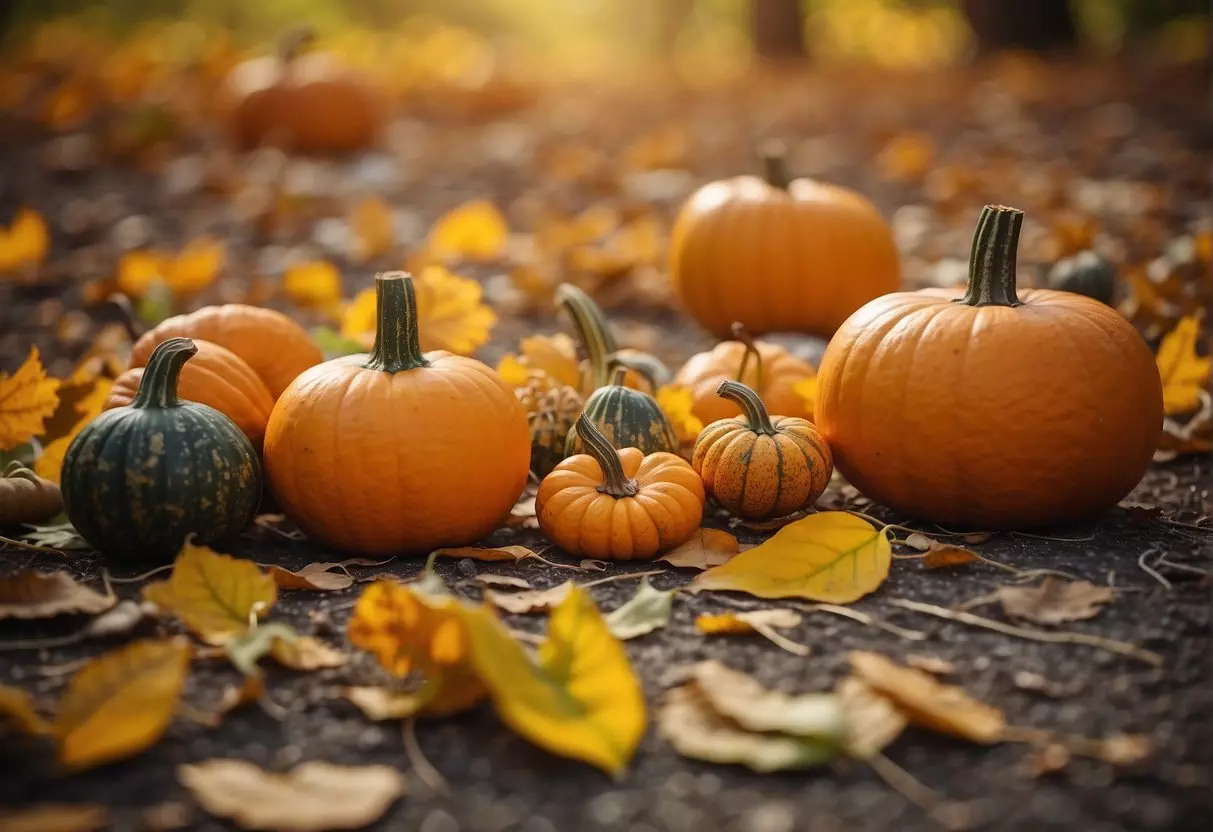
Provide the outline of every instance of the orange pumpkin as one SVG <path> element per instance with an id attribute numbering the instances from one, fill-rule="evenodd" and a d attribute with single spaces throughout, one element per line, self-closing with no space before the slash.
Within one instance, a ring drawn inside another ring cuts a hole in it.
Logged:
<path id="1" fill-rule="evenodd" d="M 794 388 L 797 384 L 816 375 L 813 366 L 789 353 L 784 347 L 758 340 L 753 342 L 742 327 L 736 325 L 733 331 L 737 340 L 722 342 L 709 351 L 694 355 L 675 375 L 672 383 L 691 389 L 694 415 L 706 424 L 739 415 L 742 411 L 735 401 L 719 396 L 717 391 L 722 381 L 737 381 L 755 390 L 769 411 L 787 416 L 813 420 L 812 402 Z"/>
<path id="2" fill-rule="evenodd" d="M 502 378 L 481 362 L 444 351 L 420 352 L 413 279 L 396 271 L 376 277 L 378 327 L 372 354 L 340 357 L 307 370 L 282 394 L 271 415 L 265 441 L 265 466 L 271 490 L 287 515 L 310 537 L 336 548 L 374 555 L 428 552 L 437 547 L 468 544 L 491 532 L 509 512 L 527 481 L 531 446 L 525 410 Z"/>
<path id="3" fill-rule="evenodd" d="M 329 54 L 304 52 L 314 39 L 310 31 L 302 30 L 283 39 L 278 55 L 251 60 L 235 67 L 225 81 L 222 96 L 226 102 L 228 127 L 234 141 L 240 148 L 249 149 L 271 142 L 295 153 L 340 154 L 367 148 L 374 144 L 386 120 L 386 102 L 382 91 L 367 78 L 346 66 Z"/>
<path id="4" fill-rule="evenodd" d="M 206 340 L 223 347 L 240 357 L 255 371 L 275 399 L 304 370 L 321 362 L 324 355 L 304 329 L 288 317 L 277 311 L 240 304 L 205 307 L 189 314 L 170 317 L 138 339 L 132 350 L 132 366 L 144 366 L 157 345 L 172 336 Z"/>
<path id="5" fill-rule="evenodd" d="M 536 498 L 536 514 L 541 529 L 553 542 L 570 553 L 595 558 L 622 560 L 649 559 L 688 540 L 700 526 L 705 498 L 702 480 L 685 460 L 674 454 L 660 451 L 646 456 L 638 449 L 630 447 L 617 451 L 585 414 L 580 415 L 573 429 L 588 452 L 567 458 L 542 480 Z"/>
<path id="6" fill-rule="evenodd" d="M 1016 254 L 1023 213 L 1008 207 L 985 207 L 973 241 L 968 290 L 962 297 L 945 289 L 892 294 L 865 305 L 841 327 L 825 353 L 819 375 L 817 423 L 830 443 L 838 469 L 867 496 L 908 515 L 949 526 L 1006 529 L 1045 527 L 1088 519 L 1116 503 L 1138 483 L 1153 456 L 1163 416 L 1160 378 L 1152 356 L 1140 335 L 1115 311 L 1082 295 L 1046 290 L 1016 293 Z"/>
<path id="7" fill-rule="evenodd" d="M 193 341 L 198 350 L 194 357 L 182 366 L 177 384 L 178 396 L 183 399 L 209 405 L 229 417 L 259 450 L 262 445 L 266 426 L 274 405 L 274 399 L 265 385 L 248 364 L 228 350 L 214 343 L 199 339 Z M 144 370 L 141 365 L 125 371 L 115 379 L 109 397 L 103 406 L 104 410 L 128 406 L 134 401 Z"/>
<path id="8" fill-rule="evenodd" d="M 691 464 L 703 480 L 707 493 L 729 511 L 739 516 L 754 519 L 785 516 L 815 503 L 827 486 L 833 471 L 832 457 L 829 447 L 813 425 L 805 419 L 769 415 L 758 395 L 744 384 L 726 380 L 718 386 L 717 394 L 741 406 L 744 416 L 714 422 L 703 429 L 695 445 Z"/>
<path id="9" fill-rule="evenodd" d="M 809 332 L 828 337 L 850 314 L 871 299 L 896 290 L 900 284 L 899 261 L 890 228 L 870 202 L 851 190 L 804 179 L 789 179 L 781 153 L 771 150 L 765 155 L 766 179 L 745 176 L 709 183 L 690 196 L 677 217 L 670 244 L 670 271 L 675 291 L 686 311 L 717 337 L 727 337 L 732 323 L 739 320 L 753 335 L 783 330 Z"/>

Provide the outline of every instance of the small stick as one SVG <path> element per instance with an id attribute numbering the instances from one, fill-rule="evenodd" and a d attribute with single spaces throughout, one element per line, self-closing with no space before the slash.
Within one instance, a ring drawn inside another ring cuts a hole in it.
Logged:
<path id="1" fill-rule="evenodd" d="M 1186 564 L 1179 563 L 1169 560 L 1166 555 L 1162 555 L 1157 562 L 1158 566 L 1166 566 L 1170 568 L 1199 575 L 1204 576 L 1209 574 L 1208 570 L 1205 570 Z"/>
<path id="2" fill-rule="evenodd" d="M 10 545 L 31 551 L 57 555 L 61 557 L 67 557 L 66 553 L 60 550 L 42 546 L 2 536 L 0 536 L 0 544 Z"/>
<path id="3" fill-rule="evenodd" d="M 874 772 L 890 787 L 911 802 L 929 814 L 934 814 L 944 800 L 939 793 L 924 784 L 907 771 L 882 754 L 878 752 L 865 760 Z"/>
<path id="4" fill-rule="evenodd" d="M 1036 539 L 1057 542 L 1087 542 L 1096 539 L 1094 534 L 1086 537 L 1076 538 L 1053 537 L 1042 535 L 1038 535 L 1024 532 L 1010 531 L 1009 534 Z"/>
<path id="5" fill-rule="evenodd" d="M 1173 587 L 1170 581 L 1150 566 L 1145 561 L 1150 555 L 1155 554 L 1156 550 L 1152 549 L 1148 549 L 1140 555 L 1137 562 L 1140 569 L 1158 581 L 1166 590 L 1171 590 Z"/>
<path id="6" fill-rule="evenodd" d="M 148 578 L 165 571 L 170 570 L 174 567 L 175 563 L 169 563 L 132 577 L 124 578 L 113 577 L 106 572 L 106 578 L 108 582 L 115 583 L 133 583 L 142 581 Z"/>
<path id="7" fill-rule="evenodd" d="M 445 778 L 429 761 L 424 754 L 417 739 L 415 730 L 416 718 L 411 716 L 404 722 L 403 739 L 406 756 L 422 782 L 436 794 L 446 796 L 449 792 L 449 784 Z"/>
<path id="8" fill-rule="evenodd" d="M 617 581 L 627 580 L 651 576 L 668 574 L 665 570 L 658 569 L 643 572 L 627 573 L 609 576 L 578 585 L 582 588 L 586 588 Z"/>
<path id="9" fill-rule="evenodd" d="M 1128 643 L 1115 641 L 1084 633 L 1069 631 L 1040 631 L 1023 628 L 974 615 L 967 612 L 949 609 L 906 599 L 892 599 L 887 602 L 894 606 L 941 618 L 991 630 L 1015 637 L 1049 643 L 1082 644 L 1133 658 L 1154 666 L 1161 666 L 1164 661 L 1161 655 Z"/>
<path id="10" fill-rule="evenodd" d="M 868 614 L 842 606 L 821 603 L 817 604 L 802 605 L 800 608 L 807 612 L 825 612 L 848 618 L 863 624 L 881 629 L 909 640 L 918 641 L 924 640 L 929 637 L 925 632 L 910 630 L 888 623 Z"/>

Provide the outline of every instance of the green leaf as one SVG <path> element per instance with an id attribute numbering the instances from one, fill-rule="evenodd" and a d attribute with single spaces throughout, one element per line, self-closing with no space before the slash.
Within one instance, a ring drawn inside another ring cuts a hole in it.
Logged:
<path id="1" fill-rule="evenodd" d="M 324 353 L 326 360 L 347 355 L 366 352 L 366 347 L 362 343 L 344 336 L 330 326 L 318 326 L 311 329 L 311 336 Z"/>
<path id="2" fill-rule="evenodd" d="M 673 598 L 676 590 L 661 591 L 653 588 L 646 577 L 642 581 L 635 595 L 629 600 L 606 617 L 606 622 L 612 635 L 621 640 L 627 640 L 644 635 L 667 625 L 670 617 Z"/>

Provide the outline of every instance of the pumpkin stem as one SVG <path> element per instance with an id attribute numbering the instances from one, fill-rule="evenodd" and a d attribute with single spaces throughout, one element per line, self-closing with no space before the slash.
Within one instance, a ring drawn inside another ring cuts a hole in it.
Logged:
<path id="1" fill-rule="evenodd" d="M 414 284 L 411 276 L 407 272 L 396 271 L 376 274 L 377 325 L 374 346 L 365 368 L 394 373 L 426 367 L 430 364 L 420 349 L 417 308 Z"/>
<path id="2" fill-rule="evenodd" d="M 758 151 L 764 168 L 764 178 L 770 186 L 787 191 L 792 180 L 786 164 L 786 149 L 782 142 L 773 140 L 764 143 Z"/>
<path id="3" fill-rule="evenodd" d="M 637 481 L 626 477 L 618 452 L 583 411 L 578 417 L 574 429 L 584 445 L 586 452 L 597 461 L 603 473 L 603 484 L 598 487 L 599 492 L 618 498 L 635 496 L 640 490 Z"/>
<path id="4" fill-rule="evenodd" d="M 286 31 L 279 39 L 277 49 L 279 61 L 284 64 L 289 64 L 309 49 L 316 42 L 316 32 L 310 25 L 301 24 Z"/>
<path id="5" fill-rule="evenodd" d="M 767 411 L 759 395 L 749 387 L 739 382 L 725 380 L 719 385 L 716 391 L 719 396 L 733 401 L 739 405 L 747 420 L 749 429 L 758 434 L 774 435 L 776 431 Z"/>
<path id="6" fill-rule="evenodd" d="M 742 383 L 750 360 L 752 357 L 756 367 L 756 388 L 761 392 L 764 388 L 763 365 L 761 355 L 755 343 L 744 326 L 739 322 L 734 322 L 731 327 L 732 334 L 735 340 L 741 342 L 745 348 L 735 381 Z"/>
<path id="7" fill-rule="evenodd" d="M 624 387 L 626 376 L 629 369 L 627 365 L 621 362 L 612 361 L 612 374 L 610 380 L 610 385 Z"/>
<path id="8" fill-rule="evenodd" d="M 955 301 L 971 306 L 979 307 L 993 305 L 1013 307 L 1022 305 L 1016 293 L 1016 259 L 1023 214 L 1020 210 L 1003 206 L 986 206 L 982 210 L 973 239 L 969 268 L 969 283 L 965 296 Z"/>
<path id="9" fill-rule="evenodd" d="M 134 408 L 167 408 L 177 406 L 180 402 L 177 396 L 178 380 L 182 365 L 199 351 L 193 341 L 183 337 L 174 337 L 166 340 L 157 346 L 150 357 L 134 398 L 130 406 Z"/>
<path id="10" fill-rule="evenodd" d="M 582 289 L 564 282 L 556 290 L 556 303 L 569 314 L 589 364 L 591 388 L 597 389 L 610 383 L 610 357 L 618 351 L 618 346 L 601 309 Z"/>

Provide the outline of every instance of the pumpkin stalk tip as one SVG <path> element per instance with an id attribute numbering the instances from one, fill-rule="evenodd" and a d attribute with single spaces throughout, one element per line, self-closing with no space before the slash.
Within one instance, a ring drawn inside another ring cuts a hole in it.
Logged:
<path id="1" fill-rule="evenodd" d="M 197 346 L 189 338 L 175 337 L 166 340 L 157 346 L 150 357 L 133 400 L 130 406 L 136 408 L 163 408 L 174 407 L 180 403 L 177 393 L 179 375 L 184 364 L 198 352 Z"/>
<path id="2" fill-rule="evenodd" d="M 619 498 L 635 496 L 639 491 L 639 484 L 625 475 L 618 452 L 583 411 L 578 417 L 574 429 L 584 444 L 586 452 L 598 462 L 603 474 L 603 483 L 597 491 Z"/>
<path id="3" fill-rule="evenodd" d="M 978 307 L 994 305 L 1012 307 L 1023 305 L 1016 293 L 1017 250 L 1024 212 L 1011 207 L 987 205 L 980 214 L 972 245 L 969 266 L 969 283 L 965 295 L 957 301 L 966 305 Z"/>
<path id="4" fill-rule="evenodd" d="M 764 404 L 758 394 L 748 386 L 739 382 L 726 380 L 720 383 L 716 391 L 717 395 L 735 402 L 741 409 L 746 419 L 750 430 L 759 434 L 774 435 L 776 431 Z"/>
<path id="5" fill-rule="evenodd" d="M 410 274 L 400 271 L 380 273 L 376 275 L 376 295 L 377 321 L 375 341 L 370 358 L 364 367 L 393 373 L 426 367 L 430 365 L 420 348 L 417 307 L 414 283 Z"/>
<path id="6" fill-rule="evenodd" d="M 782 142 L 771 140 L 763 144 L 759 149 L 759 153 L 763 166 L 765 181 L 771 186 L 786 191 L 790 186 L 792 179 L 787 167 L 786 158 L 786 149 Z"/>

